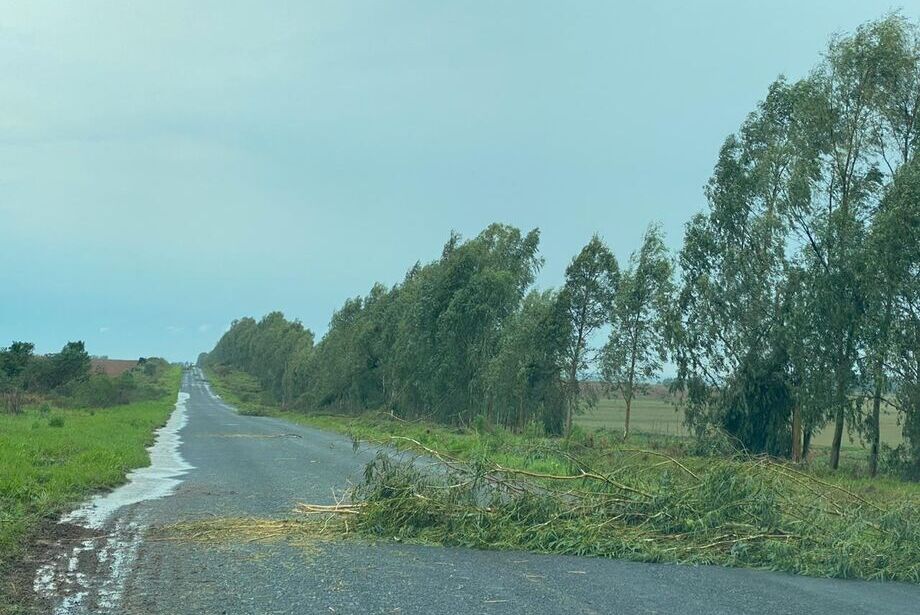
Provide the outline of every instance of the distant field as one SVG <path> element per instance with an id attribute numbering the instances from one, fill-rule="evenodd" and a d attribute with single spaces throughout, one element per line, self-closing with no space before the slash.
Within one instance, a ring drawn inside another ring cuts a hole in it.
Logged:
<path id="1" fill-rule="evenodd" d="M 97 359 L 95 358 L 91 360 L 91 373 L 102 373 L 111 377 L 116 377 L 138 366 L 138 360 L 125 360 Z"/>
<path id="2" fill-rule="evenodd" d="M 656 390 L 651 394 L 634 400 L 631 416 L 631 431 L 651 434 L 672 435 L 689 435 L 683 423 L 683 411 L 674 407 L 673 399 Z M 601 429 L 622 430 L 625 416 L 625 404 L 621 398 L 602 398 L 595 407 L 576 417 L 576 423 L 586 429 Z M 902 442 L 901 430 L 894 412 L 884 407 L 881 419 L 881 436 L 882 442 L 895 447 Z M 817 446 L 830 446 L 833 434 L 833 426 L 828 426 L 814 439 Z M 843 446 L 853 448 L 862 448 L 858 441 L 850 442 L 846 437 Z"/>

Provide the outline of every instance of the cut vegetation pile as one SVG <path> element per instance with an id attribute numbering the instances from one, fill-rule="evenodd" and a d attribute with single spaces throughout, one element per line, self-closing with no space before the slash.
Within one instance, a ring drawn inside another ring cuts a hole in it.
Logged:
<path id="1" fill-rule="evenodd" d="M 873 501 L 842 487 L 767 458 L 728 460 L 710 458 L 695 467 L 659 452 L 624 448 L 616 450 L 612 470 L 598 471 L 565 451 L 538 446 L 526 452 L 534 459 L 564 464 L 568 471 L 556 474 L 506 467 L 484 458 L 464 461 L 441 453 L 409 439 L 397 440 L 422 456 L 414 461 L 396 460 L 384 453 L 366 467 L 364 482 L 352 489 L 350 505 L 302 508 L 302 513 L 337 514 L 350 528 L 367 535 L 449 545 L 624 558 L 646 561 L 709 564 L 765 568 L 816 576 L 896 580 L 920 583 L 920 502 L 914 499 L 893 502 Z"/>

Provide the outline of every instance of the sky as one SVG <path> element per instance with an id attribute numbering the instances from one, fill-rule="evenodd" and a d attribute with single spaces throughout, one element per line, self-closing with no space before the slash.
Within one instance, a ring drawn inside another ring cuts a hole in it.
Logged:
<path id="1" fill-rule="evenodd" d="M 159 1 L 155 2 L 0 0 L 0 347 L 19 339 L 36 342 L 38 352 L 54 352 L 70 340 L 85 340 L 90 353 L 119 359 L 153 355 L 187 361 L 210 349 L 234 318 L 280 310 L 322 335 L 332 313 L 348 297 L 366 293 L 374 282 L 397 283 L 414 262 L 434 260 L 453 229 L 470 238 L 494 221 L 541 230 L 541 287 L 559 286 L 569 259 L 597 232 L 623 261 L 636 249 L 649 222 L 661 222 L 670 247 L 679 249 L 684 224 L 706 205 L 703 191 L 721 144 L 741 123 L 779 74 L 801 78 L 815 65 L 830 36 L 897 9 L 912 19 L 920 17 L 920 1 L 893 3 L 862 0 L 645 2 L 500 0 L 457 2 Z"/>

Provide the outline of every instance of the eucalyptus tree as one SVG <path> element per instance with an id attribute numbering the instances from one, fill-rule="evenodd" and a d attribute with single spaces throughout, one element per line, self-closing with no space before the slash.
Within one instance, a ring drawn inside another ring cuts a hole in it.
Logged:
<path id="1" fill-rule="evenodd" d="M 565 349 L 565 372 L 567 380 L 568 398 L 564 427 L 565 434 L 570 433 L 574 414 L 579 408 L 582 398 L 580 379 L 588 369 L 594 358 L 594 350 L 590 345 L 591 336 L 608 321 L 613 304 L 619 276 L 618 263 L 607 245 L 595 234 L 591 239 L 573 259 L 565 271 L 565 283 L 560 295 L 560 307 L 565 313 L 570 324 L 568 340 Z"/>
<path id="2" fill-rule="evenodd" d="M 340 309 L 335 311 L 330 320 L 327 331 L 316 347 L 310 358 L 310 368 L 308 372 L 310 381 L 309 401 L 319 407 L 330 406 L 345 410 L 359 409 L 363 406 L 362 397 L 357 390 L 356 383 L 365 367 L 356 349 L 356 339 L 363 317 L 364 303 L 362 297 L 348 298 Z"/>
<path id="3" fill-rule="evenodd" d="M 882 170 L 886 175 L 884 197 L 873 216 L 865 253 L 866 269 L 865 319 L 861 376 L 871 402 L 871 410 L 865 421 L 857 425 L 870 443 L 869 469 L 872 476 L 877 472 L 880 446 L 880 409 L 893 398 L 887 395 L 900 376 L 893 367 L 904 348 L 899 343 L 899 324 L 904 324 L 898 302 L 904 299 L 904 291 L 911 287 L 903 282 L 910 278 L 910 263 L 919 260 L 910 246 L 916 246 L 916 208 L 911 207 L 918 197 L 915 182 L 916 173 L 914 161 L 920 130 L 920 32 L 916 26 L 899 15 L 893 15 L 875 25 L 884 35 L 886 68 L 880 77 L 880 94 L 874 106 L 874 147 Z"/>
<path id="4" fill-rule="evenodd" d="M 302 404 L 305 396 L 310 391 L 312 360 L 314 348 L 314 334 L 307 328 L 292 344 L 282 377 L 282 404 L 287 407 L 296 407 Z"/>
<path id="5" fill-rule="evenodd" d="M 852 412 L 852 392 L 857 384 L 855 369 L 858 358 L 866 292 L 862 246 L 867 237 L 867 222 L 876 204 L 884 179 L 873 149 L 873 140 L 877 135 L 876 111 L 882 102 L 891 71 L 895 70 L 900 40 L 895 21 L 884 20 L 863 25 L 852 35 L 833 40 L 825 59 L 808 79 L 821 94 L 823 104 L 810 115 L 812 130 L 824 135 L 826 145 L 820 159 L 820 174 L 812 186 L 813 198 L 800 200 L 788 211 L 796 227 L 808 240 L 804 262 L 817 273 L 813 277 L 817 294 L 817 324 L 821 329 L 825 344 L 822 349 L 831 368 L 833 435 L 830 464 L 837 468 L 847 413 Z"/>
<path id="6" fill-rule="evenodd" d="M 602 353 L 602 372 L 605 380 L 623 397 L 625 404 L 624 439 L 628 438 L 632 403 L 636 394 L 642 391 L 646 383 L 657 375 L 667 357 L 667 316 L 673 295 L 672 264 L 664 244 L 659 226 L 653 225 L 646 230 L 641 249 L 631 255 L 629 267 L 621 273 L 610 318 L 611 332 Z"/>
<path id="7" fill-rule="evenodd" d="M 243 371 L 249 371 L 251 362 L 251 354 L 250 343 L 257 324 L 254 318 L 245 317 L 233 321 L 229 329 L 225 332 L 205 358 L 207 364 L 212 365 L 223 364 L 232 366 Z"/>
<path id="8" fill-rule="evenodd" d="M 530 422 L 540 422 L 548 434 L 560 434 L 564 428 L 565 406 L 565 384 L 560 377 L 562 372 L 562 354 L 568 334 L 568 324 L 558 307 L 558 295 L 553 291 L 540 291 L 532 290 L 525 298 L 520 309 L 505 322 L 498 350 L 491 362 L 489 370 L 489 419 L 519 432 Z"/>
<path id="9" fill-rule="evenodd" d="M 872 241 L 875 294 L 880 300 L 875 311 L 878 330 L 877 337 L 885 337 L 878 347 L 884 350 L 871 357 L 883 365 L 892 382 L 893 395 L 885 399 L 898 410 L 904 438 L 903 457 L 913 478 L 920 478 L 920 162 L 912 159 L 900 168 L 886 194 L 872 227 Z M 873 421 L 876 427 L 870 434 L 875 437 L 873 457 L 877 456 L 878 436 L 877 419 L 878 407 L 882 400 L 879 394 L 873 397 Z"/>
<path id="10" fill-rule="evenodd" d="M 673 312 L 670 342 L 678 368 L 677 384 L 687 392 L 686 421 L 699 434 L 714 424 L 734 436 L 744 448 L 784 455 L 791 449 L 791 416 L 795 405 L 788 370 L 783 300 L 790 264 L 788 244 L 789 230 L 783 212 L 799 199 L 809 198 L 806 188 L 815 175 L 814 158 L 815 139 L 796 133 L 795 108 L 814 97 L 810 87 L 779 80 L 772 85 L 766 98 L 748 118 L 737 135 L 729 136 L 721 149 L 714 173 L 706 188 L 709 211 L 696 216 L 689 222 L 680 256 L 681 282 Z"/>

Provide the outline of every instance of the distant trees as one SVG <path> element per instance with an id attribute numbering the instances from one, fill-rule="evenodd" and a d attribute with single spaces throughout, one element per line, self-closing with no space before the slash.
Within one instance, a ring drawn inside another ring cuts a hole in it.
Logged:
<path id="1" fill-rule="evenodd" d="M 313 334 L 296 321 L 287 321 L 281 312 L 272 312 L 261 319 L 258 323 L 253 318 L 245 318 L 233 322 L 229 331 L 223 335 L 213 350 L 205 357 L 208 361 L 232 365 L 255 376 L 271 398 L 286 406 L 292 402 L 300 392 L 292 383 L 284 381 L 287 371 L 296 368 L 291 365 L 293 356 L 300 357 L 312 349 Z"/>
<path id="2" fill-rule="evenodd" d="M 354 410 L 385 407 L 401 417 L 424 416 L 451 423 L 468 423 L 478 414 L 510 425 L 538 420 L 558 429 L 558 419 L 544 419 L 559 393 L 557 348 L 535 349 L 522 365 L 522 357 L 511 357 L 507 349 L 537 335 L 523 319 L 533 317 L 551 329 L 558 326 L 556 295 L 536 295 L 523 300 L 541 263 L 537 253 L 539 233 L 535 230 L 525 234 L 512 227 L 494 224 L 468 242 L 453 234 L 436 262 L 412 267 L 401 284 L 389 289 L 377 284 L 366 297 L 351 298 L 333 315 L 326 336 L 313 348 L 311 334 L 286 322 L 280 314 L 270 314 L 257 324 L 251 319 L 237 320 L 205 360 L 213 364 L 228 364 L 256 375 L 273 399 L 285 393 L 288 401 L 297 405 Z M 521 410 L 521 400 L 526 400 L 526 410 Z"/>
<path id="3" fill-rule="evenodd" d="M 89 376 L 90 359 L 82 342 L 68 342 L 59 353 L 48 355 L 34 355 L 34 344 L 16 341 L 7 348 L 0 348 L 0 385 L 8 390 L 12 389 L 34 392 L 49 392 L 82 380 Z"/>
<path id="4" fill-rule="evenodd" d="M 138 393 L 148 393 L 149 389 L 142 383 L 135 382 L 130 372 L 117 379 L 90 373 L 90 358 L 82 341 L 69 342 L 57 353 L 46 355 L 35 355 L 33 343 L 14 341 L 6 348 L 0 348 L 0 396 L 4 401 L 8 411 L 15 413 L 21 411 L 28 398 L 49 397 L 63 402 L 81 405 L 104 406 L 132 401 Z M 149 359 L 148 363 L 152 374 L 159 375 L 166 364 L 160 359 Z"/>
<path id="5" fill-rule="evenodd" d="M 672 265 L 658 226 L 652 225 L 646 232 L 641 249 L 631 256 L 628 268 L 621 273 L 610 316 L 611 332 L 602 353 L 602 371 L 604 379 L 623 397 L 625 404 L 624 438 L 628 438 L 632 403 L 637 393 L 642 391 L 645 384 L 657 378 L 667 355 L 667 319 L 673 294 Z"/>

